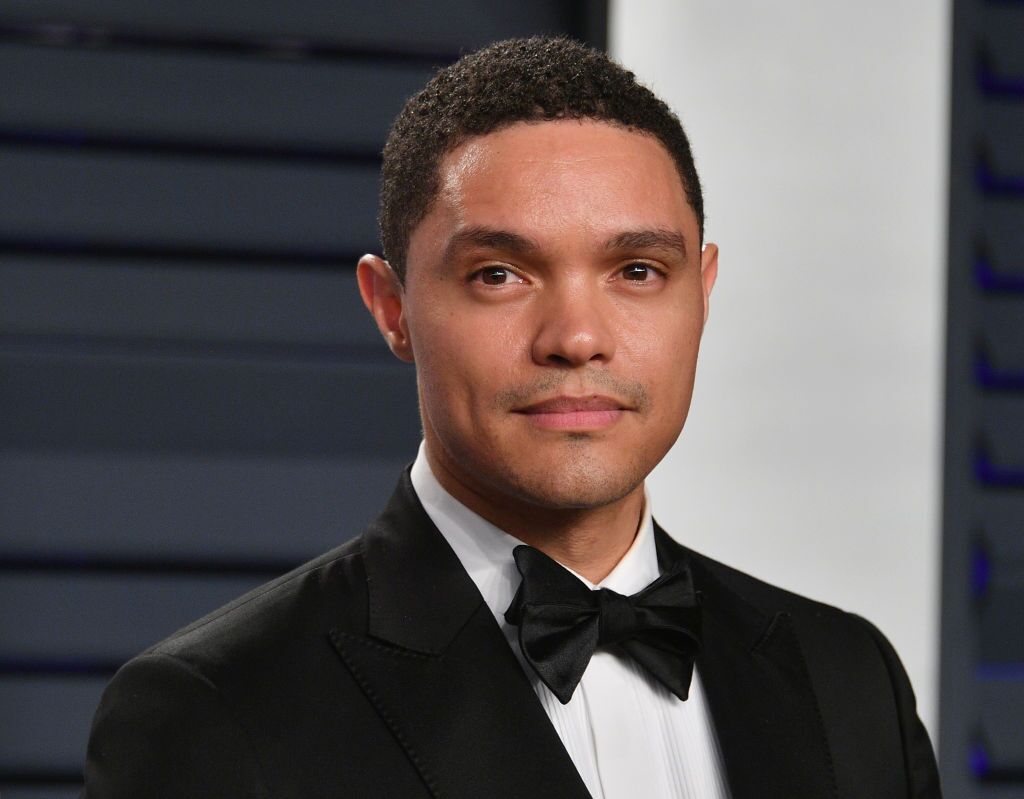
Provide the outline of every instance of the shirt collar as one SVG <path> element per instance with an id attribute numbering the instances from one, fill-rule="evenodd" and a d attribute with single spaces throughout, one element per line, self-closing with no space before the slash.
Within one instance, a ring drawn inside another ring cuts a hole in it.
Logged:
<path id="1" fill-rule="evenodd" d="M 415 491 L 426 512 L 453 550 L 499 623 L 504 626 L 504 613 L 510 604 L 521 581 L 512 553 L 515 547 L 524 543 L 490 523 L 461 503 L 443 488 L 432 472 L 425 454 L 425 443 L 421 443 L 410 477 Z M 643 508 L 637 534 L 631 546 L 609 574 L 596 585 L 565 567 L 590 588 L 608 588 L 624 595 L 636 594 L 659 576 L 649 497 L 645 488 Z"/>

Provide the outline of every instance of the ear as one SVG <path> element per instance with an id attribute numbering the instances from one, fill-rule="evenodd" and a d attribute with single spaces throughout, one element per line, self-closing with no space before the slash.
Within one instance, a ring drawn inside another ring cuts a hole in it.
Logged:
<path id="1" fill-rule="evenodd" d="M 401 360 L 410 363 L 414 361 L 412 346 L 404 311 L 404 290 L 395 272 L 387 262 L 378 256 L 366 254 L 360 260 L 357 267 L 357 277 L 360 294 L 364 304 L 373 316 L 380 331 L 392 352 Z"/>
<path id="2" fill-rule="evenodd" d="M 703 292 L 704 314 L 704 323 L 706 324 L 708 317 L 710 296 L 717 277 L 719 248 L 713 243 L 707 243 L 702 247 L 701 258 L 701 280 Z"/>

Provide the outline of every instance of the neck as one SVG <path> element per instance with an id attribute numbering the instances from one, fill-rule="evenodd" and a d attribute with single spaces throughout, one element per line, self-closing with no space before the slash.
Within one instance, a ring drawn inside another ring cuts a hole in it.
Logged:
<path id="1" fill-rule="evenodd" d="M 435 455 L 428 443 L 426 454 L 432 473 L 444 489 L 461 503 L 498 528 L 540 551 L 594 583 L 600 582 L 611 572 L 632 545 L 639 528 L 644 500 L 643 482 L 623 497 L 608 504 L 592 508 L 552 508 L 535 505 L 512 495 L 489 490 L 483 486 L 460 477 Z"/>

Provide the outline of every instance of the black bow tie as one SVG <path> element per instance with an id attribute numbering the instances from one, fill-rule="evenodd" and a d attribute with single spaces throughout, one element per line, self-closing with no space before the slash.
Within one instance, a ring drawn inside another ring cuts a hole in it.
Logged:
<path id="1" fill-rule="evenodd" d="M 506 622 L 518 626 L 520 647 L 527 662 L 562 704 L 568 703 L 596 648 L 617 645 L 681 700 L 687 699 L 696 654 L 700 648 L 700 608 L 686 562 L 678 562 L 642 591 L 627 597 L 607 589 L 592 590 L 562 566 L 531 546 L 519 545 L 512 552 L 523 581 L 505 615 Z"/>

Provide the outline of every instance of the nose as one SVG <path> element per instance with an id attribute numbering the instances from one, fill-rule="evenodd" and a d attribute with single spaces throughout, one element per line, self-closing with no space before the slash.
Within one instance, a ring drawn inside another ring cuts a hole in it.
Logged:
<path id="1" fill-rule="evenodd" d="M 613 331 L 613 310 L 599 290 L 576 283 L 549 289 L 550 293 L 540 305 L 539 311 L 541 316 L 533 344 L 533 358 L 536 363 L 547 366 L 578 367 L 594 362 L 601 363 L 609 361 L 615 353 L 615 339 Z"/>

